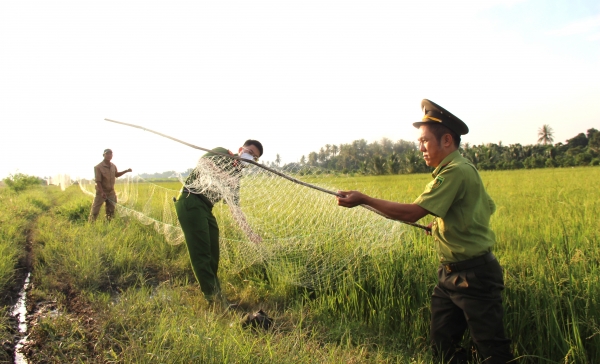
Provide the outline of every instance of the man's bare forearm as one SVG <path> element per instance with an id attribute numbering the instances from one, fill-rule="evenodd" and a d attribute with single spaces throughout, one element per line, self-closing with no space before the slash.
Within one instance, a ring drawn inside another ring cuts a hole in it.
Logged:
<path id="1" fill-rule="evenodd" d="M 430 212 L 415 204 L 409 204 L 399 203 L 382 199 L 378 199 L 367 196 L 365 200 L 364 204 L 372 207 L 393 219 L 402 221 L 415 222 L 425 216 Z"/>
<path id="2" fill-rule="evenodd" d="M 429 213 L 430 212 L 415 204 L 405 204 L 371 197 L 358 191 L 338 191 L 338 205 L 350 208 L 360 205 L 367 205 L 380 212 L 390 218 L 396 220 L 414 223 Z"/>
<path id="3" fill-rule="evenodd" d="M 127 173 L 133 171 L 130 169 L 125 170 L 120 172 L 116 172 L 115 175 L 117 178 Z"/>

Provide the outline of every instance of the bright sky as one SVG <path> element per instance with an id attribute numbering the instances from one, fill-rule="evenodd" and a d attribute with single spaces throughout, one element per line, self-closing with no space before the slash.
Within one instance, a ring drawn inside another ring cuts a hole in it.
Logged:
<path id="1" fill-rule="evenodd" d="M 141 130 L 109 123 L 104 118 L 141 125 L 205 148 L 225 147 L 235 151 L 247 138 L 259 139 L 265 146 L 264 160 L 274 160 L 277 152 L 286 164 L 327 144 L 340 144 L 363 138 L 370 142 L 383 138 L 416 140 L 416 131 L 411 124 L 421 118 L 420 102 L 424 97 L 437 102 L 465 121 L 472 131 L 462 141 L 474 144 L 493 142 L 533 144 L 543 123 L 553 127 L 557 143 L 593 127 L 600 128 L 600 0 L 396 1 L 162 1 L 0 1 L 0 154 L 0 179 L 16 171 L 41 176 L 68 173 L 75 177 L 93 177 L 93 166 L 101 161 L 103 148 L 113 148 L 116 167 L 150 173 L 172 170 L 185 171 L 203 153 Z"/>

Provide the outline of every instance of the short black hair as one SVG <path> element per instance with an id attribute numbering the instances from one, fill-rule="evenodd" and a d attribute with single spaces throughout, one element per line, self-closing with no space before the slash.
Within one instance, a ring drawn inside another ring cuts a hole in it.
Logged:
<path id="1" fill-rule="evenodd" d="M 253 145 L 259 150 L 261 157 L 263 154 L 263 147 L 261 143 L 259 141 L 251 139 L 249 139 L 245 141 L 243 145 L 244 147 L 248 146 Z"/>
<path id="2" fill-rule="evenodd" d="M 446 134 L 450 134 L 452 137 L 456 148 L 459 148 L 461 141 L 461 137 L 457 133 L 453 131 L 449 128 L 440 123 L 427 123 L 428 130 L 435 136 L 438 142 L 441 142 L 441 138 Z"/>

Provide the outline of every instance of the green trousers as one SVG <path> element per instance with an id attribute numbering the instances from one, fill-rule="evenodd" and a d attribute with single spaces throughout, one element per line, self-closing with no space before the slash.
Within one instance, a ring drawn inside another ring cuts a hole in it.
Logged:
<path id="1" fill-rule="evenodd" d="M 219 229 L 216 219 L 212 213 L 212 207 L 195 195 L 183 192 L 179 195 L 175 203 L 176 210 L 180 224 L 184 234 L 188 250 L 193 271 L 207 300 L 212 301 L 216 295 L 220 293 L 220 286 L 217 275 L 219 260 Z"/>

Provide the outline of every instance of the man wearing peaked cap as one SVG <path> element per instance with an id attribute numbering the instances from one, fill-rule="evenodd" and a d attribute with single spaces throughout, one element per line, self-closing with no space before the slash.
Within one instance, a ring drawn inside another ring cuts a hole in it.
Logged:
<path id="1" fill-rule="evenodd" d="M 495 235 L 489 226 L 489 221 L 496 208 L 494 202 L 488 194 L 474 165 L 459 154 L 460 136 L 468 133 L 469 129 L 463 121 L 442 107 L 425 98 L 421 104 L 424 115 L 421 121 L 412 124 L 419 129 L 419 148 L 427 165 L 435 168 L 432 174 L 433 179 L 426 187 L 423 193 L 411 204 L 406 204 L 374 198 L 356 191 L 338 191 L 338 206 L 351 207 L 363 204 L 372 207 L 390 218 L 413 223 L 429 214 L 434 217 L 430 227 L 440 263 L 438 270 L 438 282 L 432 294 L 430 335 L 434 356 L 445 363 L 467 363 L 469 353 L 459 345 L 468 327 L 480 357 L 486 363 L 506 363 L 513 359 L 509 340 L 504 336 L 502 299 L 501 295 L 504 285 L 501 266 L 491 251 L 495 241 Z"/>

